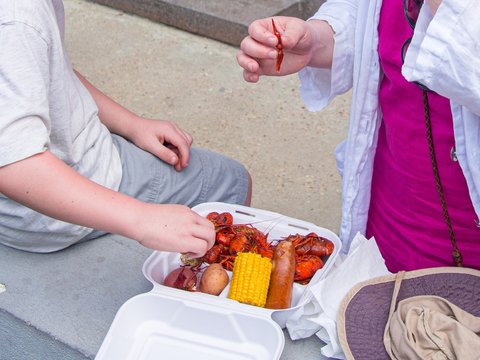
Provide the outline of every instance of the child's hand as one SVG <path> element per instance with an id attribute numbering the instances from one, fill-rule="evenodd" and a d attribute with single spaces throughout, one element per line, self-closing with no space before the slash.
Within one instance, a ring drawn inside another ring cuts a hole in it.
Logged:
<path id="1" fill-rule="evenodd" d="M 138 117 L 133 124 L 133 129 L 131 134 L 127 137 L 140 148 L 153 154 L 159 158 L 175 167 L 176 171 L 180 171 L 188 165 L 190 147 L 193 141 L 192 136 L 180 128 L 173 121 L 159 120 L 155 120 Z"/>
<path id="2" fill-rule="evenodd" d="M 274 21 L 277 29 L 280 32 L 284 55 L 283 61 L 280 69 L 280 73 L 276 73 L 276 67 L 277 51 L 276 46 L 278 42 L 277 37 L 273 34 L 272 18 L 267 18 L 254 21 L 248 28 L 249 35 L 244 39 L 240 45 L 240 50 L 237 56 L 237 62 L 244 70 L 243 75 L 245 80 L 249 82 L 258 82 L 260 75 L 285 75 L 294 73 L 299 71 L 309 63 L 311 57 L 312 43 L 312 35 L 309 27 L 305 21 L 294 17 L 274 17 Z"/>
<path id="3" fill-rule="evenodd" d="M 138 232 L 133 238 L 137 239 L 143 246 L 156 250 L 178 252 L 187 254 L 190 258 L 195 258 L 203 256 L 207 250 L 213 246 L 215 241 L 215 230 L 213 225 L 210 221 L 194 212 L 186 206 L 180 205 L 167 205 L 145 204 L 142 208 L 141 213 L 137 214 L 139 222 L 135 231 Z"/>
<path id="4" fill-rule="evenodd" d="M 100 91 L 83 76 L 79 72 L 75 71 L 79 79 L 92 96 L 99 109 L 99 117 L 103 124 L 108 128 L 110 132 L 117 134 L 131 141 L 139 147 L 153 154 L 159 158 L 175 167 L 178 172 L 188 165 L 189 157 L 189 150 L 192 143 L 192 137 L 187 133 L 181 129 L 174 123 L 170 121 L 147 119 L 136 115 L 111 99 Z"/>

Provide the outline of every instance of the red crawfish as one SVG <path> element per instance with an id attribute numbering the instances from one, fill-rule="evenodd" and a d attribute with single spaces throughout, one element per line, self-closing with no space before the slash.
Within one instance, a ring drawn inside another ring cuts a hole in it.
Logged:
<path id="1" fill-rule="evenodd" d="M 267 241 L 267 234 L 265 234 L 250 224 L 233 224 L 233 216 L 227 212 L 222 213 L 212 212 L 207 214 L 207 218 L 215 225 L 216 237 L 215 245 L 210 249 L 207 252 L 201 260 L 208 263 L 220 263 L 226 270 L 231 270 L 236 255 L 241 252 L 249 252 L 258 253 L 265 257 L 273 258 L 273 245 Z"/>
<path id="2" fill-rule="evenodd" d="M 296 259 L 294 281 L 303 284 L 307 284 L 311 279 L 317 270 L 321 269 L 324 264 L 321 258 L 317 256 L 313 255 L 304 255 L 302 256 L 297 256 Z"/>
<path id="3" fill-rule="evenodd" d="M 283 50 L 283 46 L 280 32 L 278 31 L 274 21 L 272 17 L 272 22 L 273 32 L 277 39 L 277 43 L 276 47 L 277 51 L 276 70 L 277 74 L 278 73 L 280 72 L 280 68 L 283 60 L 284 55 Z"/>
<path id="4" fill-rule="evenodd" d="M 333 242 L 316 234 L 312 232 L 306 235 L 299 235 L 299 234 L 287 236 L 286 240 L 291 240 L 294 244 L 296 253 L 299 255 L 303 255 L 307 254 L 322 257 L 328 256 L 332 254 L 334 250 L 334 246 Z"/>
<path id="5" fill-rule="evenodd" d="M 306 235 L 297 234 L 288 236 L 285 240 L 291 241 L 294 244 L 296 257 L 295 277 L 294 280 L 299 283 L 303 284 L 307 284 L 313 276 L 315 272 L 323 267 L 325 258 L 333 253 L 334 249 L 334 245 L 333 242 L 320 236 L 313 232 Z"/>

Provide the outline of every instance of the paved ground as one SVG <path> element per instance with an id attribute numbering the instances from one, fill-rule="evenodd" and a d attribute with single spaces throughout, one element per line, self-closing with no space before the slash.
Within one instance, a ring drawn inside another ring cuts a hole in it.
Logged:
<path id="1" fill-rule="evenodd" d="M 321 113 L 308 113 L 299 97 L 297 76 L 278 78 L 264 78 L 257 85 L 246 83 L 235 60 L 237 48 L 99 5 L 79 0 L 66 0 L 66 43 L 74 66 L 103 91 L 131 110 L 150 117 L 174 119 L 194 136 L 195 145 L 224 153 L 244 163 L 253 177 L 254 187 L 252 206 L 277 212 L 314 223 L 336 231 L 339 225 L 340 203 L 340 184 L 332 153 L 335 145 L 345 136 L 350 95 L 339 98 Z M 283 357 L 302 351 L 305 359 L 318 357 L 319 351 L 306 343 L 290 343 Z"/>

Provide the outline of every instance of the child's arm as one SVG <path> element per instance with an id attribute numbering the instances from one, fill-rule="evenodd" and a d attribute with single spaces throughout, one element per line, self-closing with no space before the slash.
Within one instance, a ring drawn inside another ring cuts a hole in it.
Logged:
<path id="1" fill-rule="evenodd" d="M 179 171 L 188 165 L 189 157 L 189 150 L 192 143 L 192 137 L 186 132 L 178 127 L 174 122 L 162 120 L 155 120 L 139 117 L 111 99 L 96 88 L 78 72 L 76 71 L 77 76 L 88 90 L 94 99 L 99 109 L 99 117 L 102 122 L 111 132 L 119 135 L 131 141 L 139 147 L 155 155 L 164 161 L 174 166 L 177 171 Z"/>
<path id="2" fill-rule="evenodd" d="M 193 258 L 201 256 L 214 244 L 215 233 L 212 223 L 183 205 L 161 205 L 145 203 L 97 184 L 82 176 L 47 150 L 20 161 L 0 167 L 0 192 L 12 199 L 43 214 L 63 221 L 122 235 L 138 241 L 146 247 L 158 250 L 191 253 Z"/>

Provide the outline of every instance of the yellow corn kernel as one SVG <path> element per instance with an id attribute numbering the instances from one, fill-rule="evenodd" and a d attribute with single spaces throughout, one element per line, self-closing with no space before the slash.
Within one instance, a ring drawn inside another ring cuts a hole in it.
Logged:
<path id="1" fill-rule="evenodd" d="M 235 259 L 233 269 L 232 278 L 229 291 L 228 298 L 244 303 L 261 307 L 265 306 L 268 290 L 272 266 L 271 260 L 255 253 L 238 253 Z"/>

